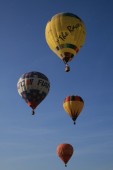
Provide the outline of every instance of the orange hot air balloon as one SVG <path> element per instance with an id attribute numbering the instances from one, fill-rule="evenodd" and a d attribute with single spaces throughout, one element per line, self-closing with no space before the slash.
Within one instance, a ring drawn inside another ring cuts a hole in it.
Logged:
<path id="1" fill-rule="evenodd" d="M 65 166 L 67 166 L 67 164 L 73 154 L 74 150 L 72 146 L 72 145 L 65 143 L 61 144 L 59 144 L 57 148 L 56 152 L 60 159 L 64 162 Z"/>
<path id="2" fill-rule="evenodd" d="M 83 99 L 79 96 L 77 96 L 71 95 L 73 96 L 68 96 L 64 99 L 63 106 L 64 109 L 72 119 L 74 121 L 74 125 L 77 118 L 81 112 L 83 108 L 84 104 L 84 103 Z"/>

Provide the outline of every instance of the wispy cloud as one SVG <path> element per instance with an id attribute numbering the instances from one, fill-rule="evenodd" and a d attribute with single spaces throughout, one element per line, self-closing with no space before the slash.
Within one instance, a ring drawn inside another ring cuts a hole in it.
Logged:
<path id="1" fill-rule="evenodd" d="M 112 152 L 113 148 L 113 135 L 112 130 L 105 130 L 103 131 L 97 131 L 90 133 L 83 134 L 78 136 L 78 137 L 73 138 L 73 142 L 75 145 L 75 147 L 77 143 L 77 147 L 75 148 L 77 152 L 77 154 L 83 155 L 90 154 L 113 154 Z"/>
<path id="2" fill-rule="evenodd" d="M 3 156 L 3 158 L 1 157 L 0 159 L 5 162 L 9 161 L 7 162 L 19 161 L 17 162 L 22 161 L 26 161 L 24 160 L 29 161 L 34 160 L 38 160 L 42 158 L 48 157 L 52 157 L 56 155 L 52 153 L 44 153 L 44 151 L 42 155 L 42 153 L 36 154 L 29 154 L 31 153 L 27 154 L 22 154 L 18 156 L 16 155 L 8 157 L 6 155 L 5 160 Z"/>
<path id="3" fill-rule="evenodd" d="M 17 135 L 21 135 L 19 134 L 23 135 L 24 134 L 28 135 L 26 134 L 31 135 L 37 135 L 35 134 L 40 135 L 50 134 L 54 133 L 54 130 L 49 128 L 43 128 L 45 127 L 41 128 L 30 128 L 26 127 L 28 128 L 22 127 L 17 127 L 13 126 L 15 127 L 5 128 L 0 131 L 0 134 Z"/>

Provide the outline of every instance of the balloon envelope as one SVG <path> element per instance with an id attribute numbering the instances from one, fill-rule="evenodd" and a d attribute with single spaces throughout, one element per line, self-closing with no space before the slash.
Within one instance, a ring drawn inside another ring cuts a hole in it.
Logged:
<path id="1" fill-rule="evenodd" d="M 49 91 L 50 87 L 50 83 L 47 77 L 43 74 L 39 72 L 33 71 L 31 72 L 29 72 L 22 75 L 18 81 L 17 86 L 18 91 L 19 95 L 23 98 L 28 105 L 29 106 L 34 110 L 44 99 L 47 95 Z"/>
<path id="2" fill-rule="evenodd" d="M 66 165 L 70 159 L 73 154 L 74 150 L 72 146 L 72 145 L 65 143 L 61 144 L 59 144 L 57 148 L 56 152 L 60 159 L 64 162 L 65 166 L 66 166 Z"/>
<path id="3" fill-rule="evenodd" d="M 68 96 L 64 99 L 63 103 L 63 107 L 64 109 L 72 119 L 74 121 L 74 125 L 77 118 L 82 110 L 84 105 L 84 101 L 83 100 L 80 96 L 76 96 L 72 95 L 73 96 Z"/>
<path id="4" fill-rule="evenodd" d="M 73 59 L 83 45 L 85 40 L 86 34 L 86 32 L 85 27 L 83 22 L 77 15 L 70 13 L 59 13 L 55 15 L 54 15 L 51 19 L 47 24 L 45 30 L 45 35 L 46 41 L 51 50 L 66 64 Z"/>

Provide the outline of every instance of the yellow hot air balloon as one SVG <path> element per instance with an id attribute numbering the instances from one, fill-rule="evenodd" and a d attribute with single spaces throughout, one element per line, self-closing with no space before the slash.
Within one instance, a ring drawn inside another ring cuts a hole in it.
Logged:
<path id="1" fill-rule="evenodd" d="M 73 96 L 75 95 L 71 96 L 68 96 L 64 99 L 63 106 L 64 109 L 72 119 L 74 121 L 74 125 L 77 118 L 81 112 L 83 108 L 84 104 L 84 103 L 83 99 L 79 96 Z"/>
<path id="2" fill-rule="evenodd" d="M 67 63 L 71 61 L 78 52 L 83 45 L 85 40 L 86 34 L 86 32 L 85 27 L 83 22 L 78 16 L 71 13 L 59 13 L 57 14 L 51 18 L 51 19 L 47 24 L 45 30 L 45 36 L 47 43 L 50 48 L 65 64 L 66 65 L 65 70 L 66 72 L 70 71 L 70 68 Z"/>

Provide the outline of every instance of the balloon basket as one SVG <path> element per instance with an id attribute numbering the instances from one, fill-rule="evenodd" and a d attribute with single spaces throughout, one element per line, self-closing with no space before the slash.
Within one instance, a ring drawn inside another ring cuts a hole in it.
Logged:
<path id="1" fill-rule="evenodd" d="M 65 72 L 69 72 L 70 71 L 70 67 L 67 65 L 66 64 L 65 71 Z"/>

